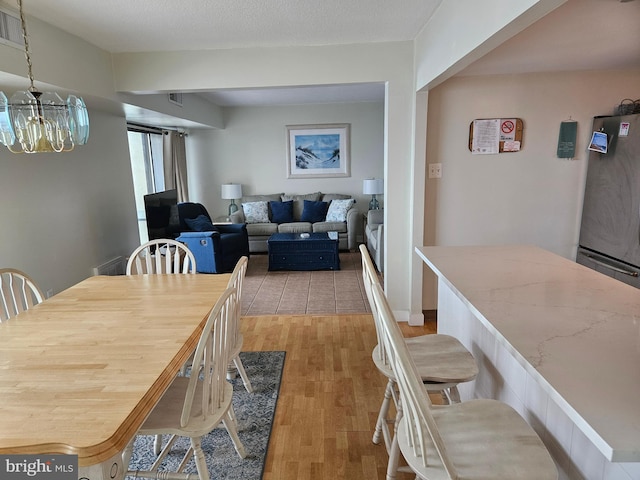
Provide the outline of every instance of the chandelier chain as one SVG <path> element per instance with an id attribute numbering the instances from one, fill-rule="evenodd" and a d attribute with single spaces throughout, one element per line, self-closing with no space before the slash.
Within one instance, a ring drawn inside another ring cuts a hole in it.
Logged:
<path id="1" fill-rule="evenodd" d="M 25 47 L 25 55 L 28 68 L 28 75 L 30 82 L 30 86 L 29 90 L 32 92 L 36 91 L 34 84 L 34 79 L 32 69 L 32 63 L 27 33 L 26 22 L 24 15 L 23 10 L 22 0 L 18 0 L 20 18 L 24 43 Z"/>

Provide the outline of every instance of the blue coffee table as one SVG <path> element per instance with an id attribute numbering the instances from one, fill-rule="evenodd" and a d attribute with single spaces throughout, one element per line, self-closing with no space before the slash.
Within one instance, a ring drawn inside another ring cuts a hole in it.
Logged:
<path id="1" fill-rule="evenodd" d="M 317 270 L 339 270 L 340 266 L 337 234 L 333 235 L 326 233 L 310 233 L 305 237 L 298 233 L 277 233 L 270 236 L 267 242 L 269 259 L 268 271 L 283 270 L 300 270 L 304 271 Z"/>

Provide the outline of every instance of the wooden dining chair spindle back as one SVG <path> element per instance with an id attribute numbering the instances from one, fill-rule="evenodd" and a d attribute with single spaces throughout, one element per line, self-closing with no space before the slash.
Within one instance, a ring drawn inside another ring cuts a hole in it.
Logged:
<path id="1" fill-rule="evenodd" d="M 209 473 L 201 443 L 202 438 L 222 423 L 229 433 L 235 448 L 242 459 L 246 456 L 246 451 L 238 436 L 232 409 L 233 386 L 225 379 L 232 346 L 229 332 L 234 320 L 237 290 L 229 287 L 221 296 L 212 310 L 202 332 L 193 357 L 192 370 L 188 376 L 177 376 L 152 411 L 138 431 L 138 435 L 160 435 L 167 434 L 172 436 L 148 471 L 130 471 L 127 475 L 146 478 L 186 478 L 181 472 L 190 456 L 194 456 L 199 480 L 209 480 Z M 191 445 L 178 468 L 178 476 L 160 469 L 163 461 L 170 451 L 177 436 L 189 437 Z M 124 458 L 127 463 L 131 457 L 133 442 L 132 441 L 125 452 Z M 183 408 L 175 408 L 181 404 Z"/>
<path id="2" fill-rule="evenodd" d="M 253 388 L 241 360 L 239 355 L 242 349 L 243 343 L 243 335 L 240 329 L 241 319 L 241 300 L 244 281 L 248 265 L 248 257 L 242 256 L 238 261 L 232 273 L 227 286 L 230 288 L 236 288 L 237 292 L 236 300 L 235 319 L 229 333 L 232 337 L 231 342 L 232 347 L 231 354 L 231 362 L 229 366 L 228 379 L 231 380 L 235 375 L 236 368 L 248 393 L 253 393 Z"/>
<path id="3" fill-rule="evenodd" d="M 419 373 L 429 392 L 440 393 L 446 403 L 456 403 L 460 401 L 457 385 L 474 379 L 479 371 L 472 354 L 454 337 L 442 334 L 427 334 L 404 339 L 414 362 L 418 367 Z M 392 440 L 392 433 L 389 426 L 394 424 L 395 418 L 389 415 L 391 401 L 395 404 L 397 412 L 402 408 L 398 400 L 395 375 L 389 362 L 387 349 L 383 340 L 384 336 L 378 304 L 374 301 L 372 293 L 375 287 L 383 289 L 365 245 L 360 245 L 363 271 L 363 281 L 374 319 L 378 342 L 372 353 L 372 358 L 377 368 L 388 380 L 373 436 L 373 443 L 378 444 L 383 438 L 386 449 L 390 451 Z"/>
<path id="4" fill-rule="evenodd" d="M 11 268 L 4 268 L 0 270 L 0 322 L 10 319 L 38 304 L 42 302 L 45 298 L 43 293 L 33 280 L 26 274 L 19 270 Z"/>
<path id="5" fill-rule="evenodd" d="M 433 405 L 401 331 L 380 286 L 374 285 L 373 296 L 379 310 L 384 339 L 390 363 L 396 377 L 402 408 L 390 451 L 387 478 L 395 478 L 400 452 L 417 477 L 424 480 L 456 480 L 462 478 L 472 478 L 476 480 L 508 479 L 513 480 L 558 480 L 557 468 L 546 448 L 536 433 L 513 408 L 497 400 L 477 399 L 449 405 Z"/>
<path id="6" fill-rule="evenodd" d="M 196 273 L 196 261 L 193 254 L 186 245 L 175 240 L 169 239 L 156 239 L 145 243 L 136 248 L 130 256 L 127 262 L 126 271 L 126 275 L 145 274 L 179 274 Z"/>

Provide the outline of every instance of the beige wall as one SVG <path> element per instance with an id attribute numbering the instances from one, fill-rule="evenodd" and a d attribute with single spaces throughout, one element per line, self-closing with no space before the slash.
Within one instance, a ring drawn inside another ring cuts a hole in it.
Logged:
<path id="1" fill-rule="evenodd" d="M 450 79 L 429 92 L 427 163 L 442 163 L 443 178 L 426 180 L 424 243 L 436 245 L 469 245 L 523 243 L 536 245 L 573 260 L 576 252 L 587 162 L 587 143 L 591 133 L 592 116 L 612 114 L 614 106 L 624 98 L 637 96 L 640 71 L 545 73 L 521 75 L 458 77 Z M 477 118 L 519 117 L 525 122 L 522 152 L 494 155 L 472 155 L 468 149 L 469 123 Z M 573 160 L 556 158 L 559 123 L 570 118 L 579 122 L 576 156 Z M 425 268 L 425 278 L 423 308 L 435 308 L 433 275 Z"/>
<path id="2" fill-rule="evenodd" d="M 333 192 L 350 194 L 357 199 L 357 206 L 360 211 L 366 211 L 370 197 L 362 195 L 362 179 L 375 177 L 382 178 L 384 171 L 384 103 L 351 103 L 346 104 L 264 107 L 246 107 L 226 108 L 224 114 L 226 126 L 225 130 L 193 130 L 190 134 L 187 145 L 191 162 L 189 166 L 190 190 L 191 200 L 204 203 L 212 216 L 226 215 L 229 201 L 220 199 L 221 183 L 241 183 L 245 194 L 264 194 L 280 192 L 303 194 L 318 191 L 329 193 Z M 351 131 L 350 142 L 351 176 L 342 178 L 286 179 L 286 125 L 323 124 L 328 123 L 349 123 Z M 380 199 L 384 206 L 384 195 Z"/>
<path id="3" fill-rule="evenodd" d="M 51 289 L 56 293 L 91 275 L 93 267 L 119 255 L 126 255 L 139 244 L 125 123 L 123 118 L 94 110 L 90 112 L 91 132 L 88 144 L 65 154 L 11 154 L 3 146 L 0 150 L 0 226 L 0 266 L 26 270 L 45 291 Z"/>

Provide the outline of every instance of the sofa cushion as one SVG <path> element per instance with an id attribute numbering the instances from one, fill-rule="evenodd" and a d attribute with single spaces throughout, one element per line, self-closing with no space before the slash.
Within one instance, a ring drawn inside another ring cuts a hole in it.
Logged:
<path id="1" fill-rule="evenodd" d="M 329 205 L 326 217 L 326 221 L 331 222 L 346 222 L 347 211 L 354 205 L 355 201 L 354 199 L 333 199 Z"/>
<path id="2" fill-rule="evenodd" d="M 246 223 L 250 224 L 255 223 L 269 223 L 268 204 L 266 201 L 257 201 L 255 202 L 242 203 L 242 207 L 245 218 Z"/>
<path id="3" fill-rule="evenodd" d="M 274 193 L 276 194 L 260 195 L 252 195 L 244 196 L 240 199 L 239 204 L 246 203 L 250 203 L 260 201 L 270 202 L 271 201 L 281 201 L 281 196 L 285 193 Z M 241 207 L 238 211 L 231 215 L 233 223 L 246 223 Z"/>
<path id="4" fill-rule="evenodd" d="M 311 222 L 309 223 L 321 222 L 325 220 L 329 204 L 325 202 L 304 200 L 304 205 L 302 213 L 300 220 L 303 222 Z"/>
<path id="5" fill-rule="evenodd" d="M 270 200 L 269 205 L 271 212 L 271 221 L 278 224 L 285 223 L 293 222 L 293 201 L 287 201 L 283 202 L 279 201 L 275 202 Z"/>
<path id="6" fill-rule="evenodd" d="M 185 218 L 184 220 L 187 225 L 192 231 L 201 232 L 214 232 L 218 231 L 216 228 L 208 217 L 204 215 L 199 215 L 195 218 Z"/>
<path id="7" fill-rule="evenodd" d="M 245 196 L 241 198 L 241 203 L 247 203 L 261 201 L 269 202 L 270 201 L 280 201 L 284 193 L 275 193 L 277 194 L 259 195 L 255 195 Z"/>
<path id="8" fill-rule="evenodd" d="M 339 200 L 348 199 L 352 198 L 351 195 L 343 194 L 332 193 L 330 194 L 325 194 L 321 196 L 320 200 L 330 203 L 333 200 Z"/>
<path id="9" fill-rule="evenodd" d="M 312 224 L 308 222 L 293 222 L 291 223 L 285 223 L 278 225 L 278 233 L 312 233 Z"/>
<path id="10" fill-rule="evenodd" d="M 278 232 L 278 224 L 274 223 L 255 223 L 251 224 L 246 224 L 248 236 L 269 236 L 273 234 Z"/>
<path id="11" fill-rule="evenodd" d="M 347 226 L 346 222 L 317 222 L 313 224 L 313 232 L 333 232 L 331 231 L 342 233 L 347 233 Z"/>
<path id="12" fill-rule="evenodd" d="M 297 222 L 302 220 L 301 219 L 304 207 L 304 200 L 315 201 L 320 201 L 321 192 L 316 192 L 302 195 L 293 195 L 283 194 L 281 198 L 282 201 L 286 201 L 293 200 L 293 221 Z"/>

